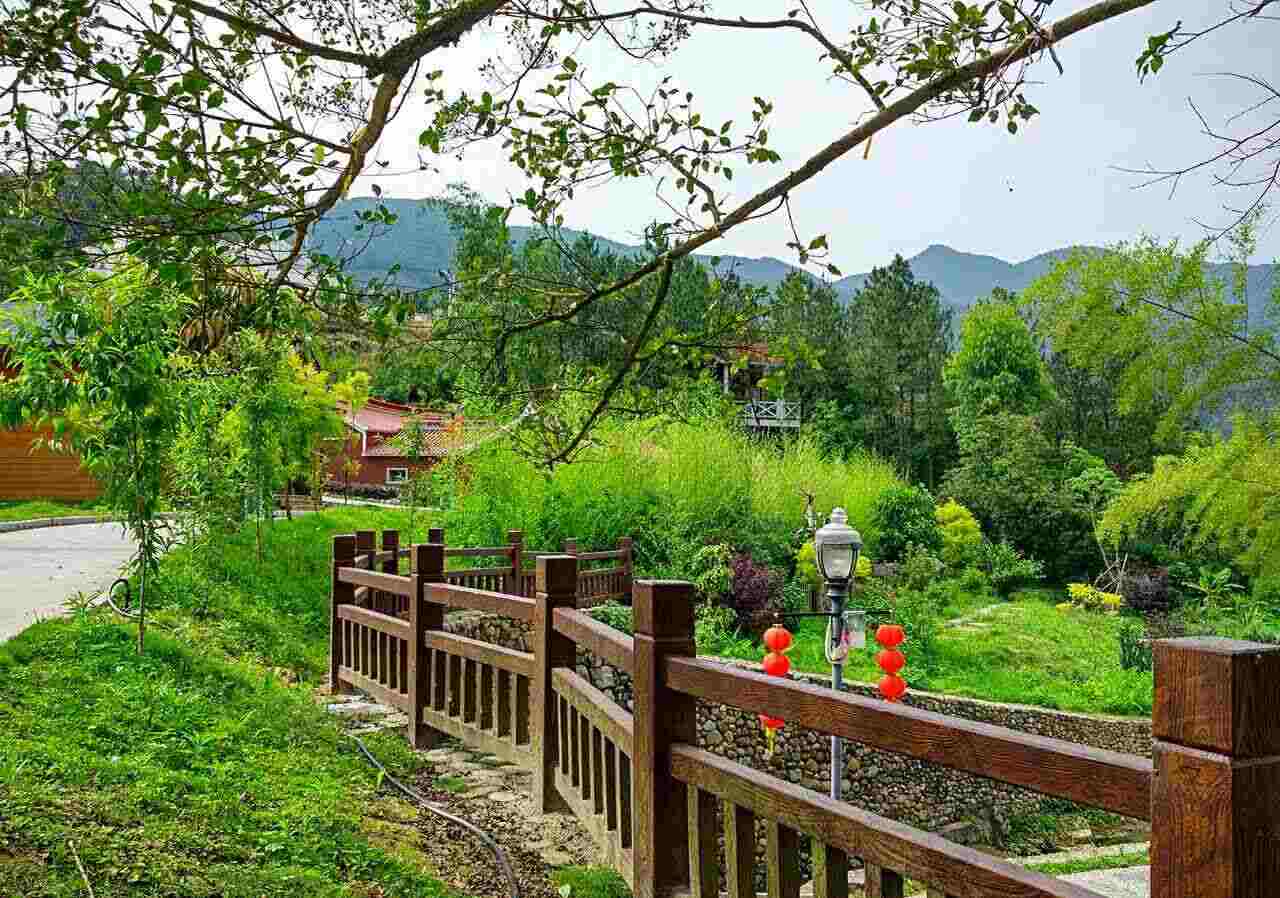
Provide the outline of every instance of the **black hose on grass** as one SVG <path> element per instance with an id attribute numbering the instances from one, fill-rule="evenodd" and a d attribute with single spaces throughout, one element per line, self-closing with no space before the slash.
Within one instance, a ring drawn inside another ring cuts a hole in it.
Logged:
<path id="1" fill-rule="evenodd" d="M 388 772 L 385 766 L 374 757 L 365 744 L 358 736 L 350 733 L 345 734 L 354 741 L 367 760 L 382 774 L 383 781 L 390 784 L 416 804 L 423 809 L 465 829 L 478 839 L 494 856 L 498 868 L 508 881 L 510 898 L 520 898 L 519 883 L 505 851 L 493 838 L 473 824 L 452 814 L 426 799 L 421 793 L 399 781 Z"/>

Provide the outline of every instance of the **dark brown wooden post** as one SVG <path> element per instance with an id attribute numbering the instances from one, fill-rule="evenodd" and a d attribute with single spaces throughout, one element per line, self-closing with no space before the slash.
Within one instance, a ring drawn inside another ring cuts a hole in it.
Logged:
<path id="1" fill-rule="evenodd" d="M 576 556 L 578 553 L 578 546 L 576 538 L 569 538 L 564 540 L 563 550 L 565 555 Z"/>
<path id="2" fill-rule="evenodd" d="M 356 541 L 356 556 L 370 554 L 376 552 L 376 531 L 372 530 L 358 530 L 355 535 Z M 371 570 L 375 569 L 372 559 L 368 559 L 362 567 L 367 570 Z"/>
<path id="3" fill-rule="evenodd" d="M 335 536 L 333 540 L 331 594 L 331 640 L 329 682 L 331 692 L 335 694 L 342 692 L 342 686 L 339 677 L 339 668 L 344 651 L 342 624 L 338 617 L 338 609 L 341 604 L 352 604 L 354 587 L 350 584 L 339 582 L 338 573 L 339 568 L 352 566 L 355 553 L 355 537 L 349 534 Z"/>
<path id="4" fill-rule="evenodd" d="M 399 532 L 395 530 L 383 530 L 381 537 L 381 548 L 383 553 L 390 553 L 389 557 L 382 562 L 381 567 L 382 572 L 390 574 L 399 574 Z M 398 615 L 402 613 L 401 607 L 403 600 L 399 597 L 389 594 L 384 594 L 382 605 L 378 610 L 391 614 Z"/>
<path id="5" fill-rule="evenodd" d="M 428 533 L 428 544 L 445 544 L 444 528 L 429 528 Z"/>
<path id="6" fill-rule="evenodd" d="M 523 565 L 523 532 L 519 530 L 510 530 L 507 535 L 508 543 L 511 548 L 511 560 L 512 572 L 506 593 L 513 595 L 522 595 L 521 589 Z"/>
<path id="7" fill-rule="evenodd" d="M 557 743 L 557 712 L 552 685 L 552 671 L 558 667 L 574 668 L 576 660 L 574 643 L 568 638 L 556 632 L 552 625 L 553 610 L 558 607 L 575 608 L 577 576 L 577 559 L 563 555 L 547 555 L 537 557 L 535 592 L 535 618 L 532 633 L 535 670 L 532 692 L 533 716 L 530 736 L 535 760 L 533 783 L 534 807 L 541 813 L 568 810 L 568 806 L 559 795 L 554 784 L 555 770 L 559 762 Z"/>
<path id="8" fill-rule="evenodd" d="M 431 690 L 431 657 L 425 645 L 426 631 L 444 629 L 444 606 L 426 600 L 428 584 L 444 582 L 444 546 L 439 544 L 421 544 L 413 546 L 411 559 L 415 588 L 415 597 L 410 601 L 409 614 L 411 638 L 408 654 L 409 713 L 408 734 L 410 744 L 416 748 L 431 748 L 443 738 L 443 734 L 424 726 L 422 710 Z"/>
<path id="9" fill-rule="evenodd" d="M 1280 647 L 1222 639 L 1190 638 L 1156 642 L 1154 649 L 1155 677 L 1151 865 L 1151 898 L 1272 898 L 1280 894 Z"/>
<path id="10" fill-rule="evenodd" d="M 634 891 L 637 898 L 663 898 L 690 889 L 687 829 L 677 824 L 687 817 L 687 788 L 669 776 L 670 748 L 673 743 L 697 744 L 696 703 L 692 697 L 670 691 L 663 685 L 663 658 L 673 655 L 691 656 L 696 654 L 694 639 L 694 592 L 691 583 L 642 580 L 634 585 L 634 700 L 633 813 Z"/>
<path id="11" fill-rule="evenodd" d="M 624 597 L 623 602 L 631 600 L 633 584 L 633 537 L 626 536 L 619 539 L 619 548 L 623 553 L 620 566 L 623 570 L 620 587 Z"/>

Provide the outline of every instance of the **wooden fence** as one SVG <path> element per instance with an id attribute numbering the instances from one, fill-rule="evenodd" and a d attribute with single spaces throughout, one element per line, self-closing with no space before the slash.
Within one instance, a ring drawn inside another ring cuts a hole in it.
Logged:
<path id="1" fill-rule="evenodd" d="M 371 571 L 372 533 L 337 537 L 334 543 L 332 684 L 336 690 L 353 686 L 408 711 L 412 744 L 426 747 L 444 733 L 532 768 L 534 800 L 540 811 L 572 811 L 593 834 L 604 857 L 631 885 L 636 895 L 754 898 L 756 820 L 766 831 L 764 872 L 770 898 L 799 898 L 802 843 L 809 844 L 815 898 L 846 898 L 851 860 L 862 861 L 866 898 L 902 898 L 907 880 L 922 884 L 932 898 L 1098 898 L 1091 890 L 1042 875 L 820 794 L 698 748 L 695 711 L 699 700 L 777 716 L 795 725 L 1151 822 L 1152 898 L 1275 898 L 1280 895 L 1280 648 L 1218 639 L 1168 640 L 1155 644 L 1154 760 L 1102 750 L 724 666 L 695 656 L 693 587 L 686 583 L 642 581 L 633 584 L 634 639 L 602 624 L 578 607 L 581 555 L 539 556 L 531 597 L 450 584 L 441 543 L 412 547 L 410 575 Z M 532 652 L 515 652 L 441 632 L 445 608 L 474 608 L 530 622 Z M 629 712 L 575 673 L 576 649 L 582 648 L 633 676 L 633 712 Z M 402 613 L 387 613 L 389 597 L 408 602 Z"/>

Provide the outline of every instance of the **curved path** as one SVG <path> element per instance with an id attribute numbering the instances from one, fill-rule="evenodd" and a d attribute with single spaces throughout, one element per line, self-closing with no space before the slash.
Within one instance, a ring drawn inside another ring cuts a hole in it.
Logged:
<path id="1" fill-rule="evenodd" d="M 66 599 L 78 591 L 92 594 L 109 585 L 134 552 L 134 544 L 119 523 L 100 523 L 0 533 L 0 642 L 11 637 L 37 619 L 62 613 Z"/>

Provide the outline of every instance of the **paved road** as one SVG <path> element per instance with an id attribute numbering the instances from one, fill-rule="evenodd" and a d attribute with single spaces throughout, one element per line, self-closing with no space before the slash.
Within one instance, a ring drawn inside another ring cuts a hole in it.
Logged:
<path id="1" fill-rule="evenodd" d="M 1150 894 L 1150 868 L 1146 866 L 1076 874 L 1062 877 L 1065 881 L 1085 886 L 1105 898 L 1147 898 Z"/>
<path id="2" fill-rule="evenodd" d="M 38 529 L 0 534 L 0 641 L 12 636 L 38 618 L 59 613 L 67 597 L 79 590 L 91 594 L 105 587 L 118 576 L 119 569 L 133 554 L 134 546 L 118 523 L 103 523 Z"/>

